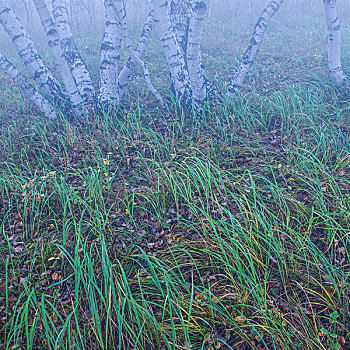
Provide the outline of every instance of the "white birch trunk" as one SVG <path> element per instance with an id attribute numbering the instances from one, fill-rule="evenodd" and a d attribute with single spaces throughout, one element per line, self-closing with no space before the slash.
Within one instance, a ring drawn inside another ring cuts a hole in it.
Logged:
<path id="1" fill-rule="evenodd" d="M 171 0 L 169 4 L 170 21 L 171 21 L 175 35 L 185 59 L 185 63 L 186 62 L 188 42 L 188 35 L 192 13 L 192 8 L 191 3 L 194 0 Z"/>
<path id="2" fill-rule="evenodd" d="M 31 75 L 41 91 L 47 95 L 51 100 L 59 103 L 63 99 L 67 99 L 67 95 L 62 87 L 51 72 L 43 62 L 31 39 L 14 12 L 7 4 L 7 1 L 0 1 L 0 22 L 16 47 L 19 54 L 25 66 L 30 74 Z"/>
<path id="3" fill-rule="evenodd" d="M 64 84 L 70 100 L 75 116 L 79 119 L 83 119 L 85 110 L 82 99 L 77 88 L 71 72 L 66 61 L 64 57 L 63 51 L 60 45 L 58 34 L 55 24 L 46 5 L 45 0 L 34 0 L 34 4 L 39 16 L 43 27 L 48 39 L 48 44 L 54 58 L 57 69 L 61 77 Z"/>
<path id="4" fill-rule="evenodd" d="M 342 86 L 346 79 L 346 77 L 343 71 L 341 61 L 341 43 L 340 22 L 338 17 L 337 8 L 337 0 L 323 0 L 326 19 L 328 30 L 328 61 L 331 81 L 337 86 Z"/>
<path id="5" fill-rule="evenodd" d="M 52 120 L 57 118 L 56 112 L 52 104 L 40 94 L 21 72 L 19 72 L 0 52 L 0 69 L 13 81 L 16 86 L 24 96 L 34 103 L 44 114 L 48 118 Z"/>
<path id="6" fill-rule="evenodd" d="M 122 12 L 122 9 L 118 10 L 116 6 L 113 6 L 112 1 L 114 0 L 104 0 L 105 16 L 105 28 L 103 40 L 101 47 L 101 61 L 100 66 L 99 89 L 99 100 L 101 104 L 108 103 L 114 106 L 119 104 L 118 74 L 119 76 L 118 65 L 120 57 L 121 42 L 122 36 L 122 26 L 118 19 L 118 14 L 116 11 Z"/>
<path id="7" fill-rule="evenodd" d="M 243 59 L 235 73 L 231 82 L 228 90 L 229 94 L 229 98 L 232 99 L 239 93 L 245 79 L 248 73 L 256 58 L 261 46 L 264 36 L 266 30 L 269 22 L 274 15 L 278 11 L 284 0 L 272 0 L 269 4 L 264 10 L 261 16 L 257 22 L 255 26 L 253 34 L 248 47 L 243 57 Z"/>
<path id="8" fill-rule="evenodd" d="M 148 87 L 150 91 L 156 98 L 162 107 L 165 107 L 166 105 L 161 95 L 158 91 L 154 86 L 152 82 L 150 77 L 150 73 L 148 69 L 147 64 L 138 57 L 132 47 L 131 43 L 129 39 L 126 18 L 126 10 L 124 4 L 120 4 L 122 10 L 118 12 L 118 8 L 116 6 L 116 11 L 118 18 L 122 25 L 123 33 L 124 38 L 128 49 L 130 54 L 133 58 L 136 63 L 140 66 L 143 71 L 145 80 Z"/>
<path id="9" fill-rule="evenodd" d="M 152 10 L 148 15 L 146 21 L 144 25 L 140 39 L 136 49 L 134 51 L 137 57 L 142 60 L 143 57 L 148 46 L 149 40 L 150 35 L 153 27 L 154 18 Z M 126 87 L 138 63 L 134 60 L 133 55 L 131 55 L 119 74 L 118 82 L 119 84 L 119 94 L 120 100 L 125 92 Z"/>
<path id="10" fill-rule="evenodd" d="M 202 106 L 206 98 L 208 85 L 204 72 L 201 54 L 201 44 L 203 24 L 206 16 L 207 6 L 207 0 L 205 1 L 193 1 L 192 16 L 188 32 L 187 53 L 187 66 L 191 82 L 193 106 L 194 106 L 195 110 L 199 110 Z"/>
<path id="11" fill-rule="evenodd" d="M 90 75 L 84 62 L 80 54 L 74 39 L 69 22 L 68 12 L 64 0 L 52 0 L 53 14 L 61 45 L 63 50 L 65 59 L 72 73 L 77 88 L 83 100 L 89 108 L 92 106 L 94 102 L 95 92 Z"/>
<path id="12" fill-rule="evenodd" d="M 157 30 L 170 71 L 172 86 L 177 100 L 183 107 L 188 108 L 191 103 L 191 85 L 188 72 L 186 68 L 185 60 L 180 48 L 179 44 L 174 33 L 167 9 L 167 0 L 153 0 L 153 7 L 156 26 Z"/>

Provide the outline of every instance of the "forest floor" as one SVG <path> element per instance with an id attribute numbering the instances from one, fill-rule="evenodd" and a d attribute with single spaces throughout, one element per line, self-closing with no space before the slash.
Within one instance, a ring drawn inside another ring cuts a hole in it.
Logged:
<path id="1" fill-rule="evenodd" d="M 84 126 L 73 126 L 63 119 L 55 123 L 45 120 L 35 112 L 3 77 L 0 82 L 5 92 L 1 105 L 0 161 L 0 341 L 6 349 L 340 349 L 350 349 L 350 105 L 348 96 L 330 87 L 327 78 L 325 53 L 306 54 L 291 59 L 288 53 L 277 51 L 278 43 L 271 39 L 262 53 L 250 79 L 251 91 L 246 90 L 234 103 L 228 104 L 215 95 L 201 120 L 191 120 L 175 109 L 166 113 L 158 110 L 146 90 L 139 89 L 140 103 L 126 102 L 117 119 L 114 113 L 90 119 Z M 220 54 L 226 43 L 217 43 L 217 48 L 205 57 L 209 73 L 214 75 L 215 87 L 220 90 L 234 57 Z M 208 47 L 215 42 L 214 35 L 205 42 Z M 321 41 L 322 34 L 309 30 Z M 85 58 L 92 63 L 93 51 Z M 312 35 L 312 45 L 317 46 L 317 40 Z M 217 66 L 225 68 L 217 74 Z"/>

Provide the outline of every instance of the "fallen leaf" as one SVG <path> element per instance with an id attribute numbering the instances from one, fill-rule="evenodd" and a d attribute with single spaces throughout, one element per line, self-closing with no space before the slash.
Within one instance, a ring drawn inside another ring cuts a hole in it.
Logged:
<path id="1" fill-rule="evenodd" d="M 51 257 L 47 260 L 49 261 L 56 260 L 60 260 L 60 258 L 58 257 Z"/>
<path id="2" fill-rule="evenodd" d="M 342 347 L 346 344 L 346 341 L 344 337 L 342 336 L 340 336 L 338 342 Z"/>
<path id="3" fill-rule="evenodd" d="M 20 253 L 24 251 L 22 250 L 24 250 L 22 246 L 16 246 L 18 247 L 14 248 L 14 250 L 16 253 Z"/>
<path id="4" fill-rule="evenodd" d="M 237 316 L 234 320 L 236 322 L 240 324 L 244 324 L 247 320 L 243 315 L 241 315 Z"/>
<path id="5" fill-rule="evenodd" d="M 57 273 L 53 273 L 51 276 L 54 281 L 56 281 L 60 279 L 60 277 Z"/>

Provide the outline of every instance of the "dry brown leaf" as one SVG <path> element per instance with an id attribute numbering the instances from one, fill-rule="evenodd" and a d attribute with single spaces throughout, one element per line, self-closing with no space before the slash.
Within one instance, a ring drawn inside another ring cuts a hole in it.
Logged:
<path id="1" fill-rule="evenodd" d="M 53 273 L 51 276 L 54 281 L 56 281 L 60 279 L 60 277 L 57 273 Z"/>
<path id="2" fill-rule="evenodd" d="M 244 324 L 247 320 L 243 315 L 241 315 L 237 316 L 234 320 L 236 322 L 240 324 Z"/>

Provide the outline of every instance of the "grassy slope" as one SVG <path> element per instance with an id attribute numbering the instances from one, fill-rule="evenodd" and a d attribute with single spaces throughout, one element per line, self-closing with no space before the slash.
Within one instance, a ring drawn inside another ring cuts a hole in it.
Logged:
<path id="1" fill-rule="evenodd" d="M 128 98 L 134 102 L 137 90 L 142 101 L 125 108 L 119 120 L 110 115 L 81 127 L 74 127 L 63 121 L 53 124 L 42 119 L 15 91 L 4 78 L 0 84 L 7 89 L 3 94 L 0 142 L 0 341 L 9 349 L 242 349 L 349 349 L 350 335 L 349 291 L 350 287 L 349 214 L 350 199 L 349 106 L 346 97 L 332 90 L 327 81 L 324 32 L 313 18 L 307 18 L 297 35 L 281 39 L 294 22 L 283 17 L 280 23 L 273 22 L 278 33 L 271 33 L 252 73 L 247 95 L 229 106 L 219 100 L 209 108 L 201 123 L 183 120 L 180 113 L 161 113 L 152 107 L 153 103 L 140 81 L 136 90 L 131 89 Z M 247 31 L 242 42 L 237 39 L 244 28 L 225 22 L 209 28 L 205 43 L 205 61 L 219 91 L 241 52 L 230 52 L 233 41 L 243 48 L 250 35 Z M 154 46 L 148 55 L 154 71 L 161 72 L 163 67 Z M 94 55 L 98 46 L 89 42 L 90 55 L 86 52 L 88 61 L 95 73 L 98 63 Z M 157 73 L 160 86 L 167 85 Z"/>

